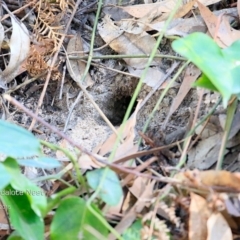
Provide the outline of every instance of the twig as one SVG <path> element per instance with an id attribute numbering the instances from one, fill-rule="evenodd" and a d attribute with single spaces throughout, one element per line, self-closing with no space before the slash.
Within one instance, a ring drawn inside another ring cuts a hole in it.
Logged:
<path id="1" fill-rule="evenodd" d="M 63 71 L 61 83 L 59 96 L 59 100 L 63 99 L 62 98 L 63 87 L 65 79 L 66 69 L 66 63 L 63 67 Z"/>
<path id="2" fill-rule="evenodd" d="M 32 78 L 25 81 L 21 84 L 20 84 L 13 88 L 5 92 L 7 94 L 9 94 L 17 90 L 26 85 L 31 83 L 32 82 L 33 82 L 41 77 L 42 77 L 47 73 L 45 72 L 43 73 L 42 73 L 38 75 L 37 76 Z"/>
<path id="3" fill-rule="evenodd" d="M 82 1 L 83 0 L 78 0 L 76 3 L 71 15 L 65 29 L 64 33 L 61 38 L 59 42 L 57 50 L 53 57 L 50 68 L 47 75 L 43 90 L 42 91 L 35 114 L 38 115 L 39 110 L 42 105 L 43 101 L 47 88 L 47 87 L 49 83 L 52 71 L 52 69 L 53 69 L 62 45 L 66 34 L 67 34 L 68 29 L 76 12 L 78 7 Z M 35 117 L 32 121 L 31 126 L 30 124 L 29 130 L 32 130 L 35 124 L 36 120 L 36 118 Z"/>
<path id="4" fill-rule="evenodd" d="M 63 133 L 56 128 L 56 127 L 51 125 L 43 120 L 43 119 L 32 112 L 20 103 L 15 99 L 9 95 L 5 94 L 4 93 L 3 97 L 12 104 L 14 105 L 25 112 L 28 115 L 35 119 L 35 121 L 37 121 L 39 122 L 46 127 L 59 136 L 67 141 L 72 145 L 77 148 L 82 152 L 87 154 L 95 158 L 97 158 L 97 155 L 92 153 L 82 146 L 76 143 Z M 101 158 L 100 155 L 99 157 Z"/>
<path id="5" fill-rule="evenodd" d="M 149 55 L 141 54 L 143 55 L 110 55 L 96 56 L 92 56 L 92 59 L 114 59 L 131 58 L 148 58 L 151 56 Z M 156 58 L 166 58 L 176 60 L 186 61 L 187 60 L 186 58 L 174 56 L 170 55 L 156 54 L 153 59 Z M 88 59 L 88 56 L 69 56 L 70 61 L 71 60 Z"/>
<path id="6" fill-rule="evenodd" d="M 69 112 L 67 118 L 65 122 L 65 124 L 63 132 L 66 132 L 69 120 L 70 120 L 72 113 L 76 105 L 79 101 L 81 97 L 83 94 L 81 90 L 80 90 L 77 97 L 69 110 Z"/>
<path id="7" fill-rule="evenodd" d="M 91 62 L 91 65 L 97 67 L 106 69 L 114 72 L 122 74 L 128 76 L 137 78 L 136 77 L 136 76 L 132 74 L 119 70 L 108 67 L 100 63 L 95 63 Z M 81 61 L 85 62 L 87 61 L 83 60 Z"/>

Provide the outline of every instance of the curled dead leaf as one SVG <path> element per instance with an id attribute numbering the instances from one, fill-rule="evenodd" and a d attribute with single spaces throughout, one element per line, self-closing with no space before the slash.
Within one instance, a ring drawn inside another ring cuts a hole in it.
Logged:
<path id="1" fill-rule="evenodd" d="M 67 68 L 70 75 L 74 81 L 78 83 L 81 79 L 84 73 L 86 66 L 86 64 L 81 60 L 69 60 L 68 58 L 67 64 Z M 67 52 L 70 53 L 76 52 L 83 51 L 83 42 L 81 37 L 79 33 L 72 38 L 70 40 L 67 47 Z M 85 80 L 82 84 L 82 85 L 86 87 L 86 88 L 93 85 L 93 80 L 92 80 L 90 75 L 88 73 Z M 85 54 L 80 54 L 80 56 L 83 56 Z"/>
<path id="2" fill-rule="evenodd" d="M 28 55 L 30 48 L 30 40 L 28 31 L 25 25 L 17 20 L 14 16 L 11 16 L 11 20 L 13 28 L 9 46 L 10 46 L 10 50 L 11 54 L 10 56 L 10 60 L 7 66 L 4 70 L 0 75 L 1 80 L 0 85 L 0 87 L 5 88 L 6 88 L 6 84 L 10 82 L 18 75 L 18 71 L 20 66 L 26 58 Z"/>

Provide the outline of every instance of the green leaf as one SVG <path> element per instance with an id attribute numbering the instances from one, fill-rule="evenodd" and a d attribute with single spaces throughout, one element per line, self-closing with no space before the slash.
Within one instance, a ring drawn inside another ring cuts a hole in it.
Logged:
<path id="1" fill-rule="evenodd" d="M 3 190 L 2 189 L 0 196 L 3 203 L 7 207 L 9 211 L 10 221 L 11 223 L 21 236 L 23 238 L 26 240 L 43 240 L 44 238 L 44 224 L 43 219 L 36 215 L 36 214 L 32 209 L 27 196 L 22 192 L 17 191 L 13 189 L 10 185 Z"/>
<path id="2" fill-rule="evenodd" d="M 21 237 L 17 231 L 13 231 L 15 232 L 12 232 L 10 236 L 9 236 L 7 240 L 23 240 L 25 239 Z"/>
<path id="3" fill-rule="evenodd" d="M 108 235 L 108 231 L 102 223 L 102 222 L 97 219 L 87 208 L 86 202 L 81 198 L 76 197 L 72 197 L 63 200 L 59 206 L 54 216 L 53 221 L 50 228 L 50 240 L 65 240 L 80 239 L 95 240 L 99 238 L 86 229 L 87 225 L 96 230 L 101 235 L 105 237 Z M 100 215 L 100 211 L 94 206 L 95 211 L 97 211 Z"/>
<path id="4" fill-rule="evenodd" d="M 116 173 L 110 169 L 108 168 L 100 168 L 102 169 L 97 169 L 86 173 L 87 180 L 90 186 L 95 190 L 97 189 L 102 178 L 104 178 L 103 183 L 101 187 L 100 194 L 99 194 L 102 200 L 106 203 L 113 206 L 118 204 L 123 195 L 123 193 L 121 185 L 118 177 Z"/>
<path id="5" fill-rule="evenodd" d="M 52 158 L 44 157 L 40 157 L 38 158 L 31 159 L 17 160 L 17 161 L 19 165 L 32 167 L 48 169 L 56 168 L 61 166 L 61 165 L 58 160 Z"/>
<path id="6" fill-rule="evenodd" d="M 28 179 L 22 174 L 21 173 L 20 169 L 16 161 L 13 159 L 9 157 L 3 163 L 4 166 L 6 170 L 11 177 L 11 184 L 13 188 L 17 190 L 25 193 L 29 201 L 34 212 L 39 216 L 43 216 L 47 207 L 47 200 L 41 188 L 38 187 Z"/>
<path id="7" fill-rule="evenodd" d="M 0 120 L 0 153 L 13 157 L 17 157 L 21 158 L 22 157 L 37 156 L 41 154 L 40 142 L 35 138 L 33 134 L 23 128 L 5 121 Z"/>
<path id="8" fill-rule="evenodd" d="M 122 236 L 124 240 L 137 240 L 141 239 L 141 229 L 143 228 L 142 224 L 140 220 L 135 221 L 128 229 L 126 229 Z"/>
<path id="9" fill-rule="evenodd" d="M 10 182 L 11 180 L 11 176 L 6 170 L 3 164 L 1 162 L 0 164 L 0 190 L 1 190 L 7 186 Z"/>
<path id="10" fill-rule="evenodd" d="M 202 87 L 208 89 L 212 91 L 217 91 L 218 93 L 218 89 L 216 88 L 205 74 L 201 74 L 203 75 L 192 85 L 198 87 Z"/>
<path id="11" fill-rule="evenodd" d="M 235 42 L 229 47 L 222 50 L 218 46 L 210 37 L 205 34 L 201 33 L 194 33 L 184 38 L 179 39 L 173 42 L 172 46 L 174 50 L 190 60 L 197 66 L 198 66 L 207 77 L 223 96 L 223 104 L 225 108 L 232 94 L 240 94 L 240 83 L 239 79 L 240 73 L 240 56 L 238 53 L 240 49 L 240 41 Z"/>

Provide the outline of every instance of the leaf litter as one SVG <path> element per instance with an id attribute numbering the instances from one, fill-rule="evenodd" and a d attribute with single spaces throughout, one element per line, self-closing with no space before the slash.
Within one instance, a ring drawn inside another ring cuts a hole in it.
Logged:
<path id="1" fill-rule="evenodd" d="M 166 148 L 174 152 L 173 159 L 169 159 L 159 147 L 166 147 L 166 141 L 172 133 L 176 137 L 177 130 L 188 122 L 189 114 L 188 108 L 196 109 L 198 105 L 197 100 L 197 91 L 191 87 L 201 73 L 197 67 L 189 64 L 185 71 L 168 92 L 151 123 L 148 131 L 142 134 L 145 140 L 139 147 L 139 132 L 147 120 L 160 95 L 173 76 L 168 77 L 161 89 L 157 89 L 154 95 L 140 111 L 137 102 L 132 116 L 125 124 L 115 156 L 111 162 L 107 161 L 117 139 L 115 132 L 111 135 L 109 130 L 89 101 L 83 97 L 79 109 L 74 112 L 72 122 L 67 133 L 79 143 L 84 144 L 92 151 L 93 155 L 78 153 L 78 165 L 82 172 L 91 177 L 91 187 L 95 190 L 98 184 L 96 180 L 100 178 L 104 167 L 108 166 L 112 176 L 103 183 L 112 190 L 115 183 L 123 189 L 118 192 L 118 205 L 109 207 L 103 206 L 104 211 L 109 221 L 116 220 L 114 227 L 117 232 L 126 236 L 128 230 L 138 226 L 139 239 L 170 239 L 169 234 L 176 239 L 233 239 L 233 234 L 239 234 L 237 218 L 240 214 L 239 203 L 239 173 L 224 170 L 220 171 L 213 170 L 219 154 L 227 114 L 220 106 L 210 119 L 195 130 L 192 147 L 187 152 L 186 171 L 179 171 L 176 166 L 184 146 L 180 142 Z M 110 0 L 106 3 L 113 6 L 104 9 L 105 14 L 98 25 L 99 39 L 96 45 L 107 45 L 107 49 L 95 51 L 103 56 L 112 53 L 116 55 L 150 55 L 156 41 L 151 29 L 160 34 L 167 18 L 176 5 L 176 1 L 168 0 L 158 2 L 144 1 L 148 4 L 131 4 L 135 1 L 124 1 L 126 6 L 116 6 L 117 2 Z M 230 24 L 233 18 L 228 15 L 239 16 L 236 9 L 224 9 L 214 12 L 212 6 L 220 1 L 191 1 L 183 4 L 168 27 L 165 36 L 185 36 L 194 32 L 206 32 L 223 48 L 230 46 L 233 42 L 239 39 L 239 30 L 233 28 Z M 120 73 L 112 76 L 108 70 L 92 68 L 89 72 L 85 83 L 93 97 L 108 117 L 120 112 L 116 99 L 132 98 L 137 83 L 149 59 L 140 58 L 124 58 L 120 61 L 106 61 L 104 65 L 132 74 L 129 78 Z M 11 88 L 10 83 L 19 75 L 24 64 L 31 65 L 28 56 L 34 44 L 30 43 L 29 26 L 16 20 L 19 16 L 11 16 L 12 32 L 8 47 L 10 56 L 1 73 L 1 85 L 2 89 Z M 57 100 L 57 105 L 62 107 L 64 114 L 57 114 L 56 118 L 48 117 L 49 112 L 44 109 L 41 114 L 48 121 L 54 119 L 53 123 L 61 127 L 68 112 L 69 102 L 78 87 L 70 79 L 70 77 L 77 83 L 85 71 L 86 63 L 80 60 L 68 59 L 67 69 L 70 76 L 64 85 L 67 104 Z M 175 60 L 165 60 L 155 57 L 148 69 L 143 88 L 139 94 L 139 99 L 143 99 L 164 77 Z M 225 153 L 226 161 L 234 152 L 237 166 L 234 170 L 239 171 L 238 161 L 239 157 L 239 109 L 237 109 Z M 83 45 L 83 33 L 72 30 L 70 39 L 67 46 L 67 53 L 79 51 L 81 57 L 85 56 Z M 46 52 L 37 51 L 34 61 L 39 63 L 41 54 L 42 69 L 50 67 L 47 63 L 51 56 L 46 53 L 51 44 L 47 43 L 43 48 Z M 156 54 L 173 54 L 169 40 L 165 37 Z M 214 102 L 201 102 L 197 121 L 209 112 Z M 108 204 L 115 203 L 116 199 L 110 193 L 102 191 L 100 198 Z M 40 127 L 36 131 L 48 140 L 60 141 Z M 54 103 L 51 92 L 59 91 L 61 85 L 53 82 L 54 87 L 47 94 Z M 0 26 L 0 44 L 5 40 L 4 29 L 4 21 Z M 67 162 L 62 171 L 69 172 L 73 171 L 73 164 Z M 60 20 L 55 28 L 49 21 L 47 29 L 60 31 Z M 119 135 L 122 124 L 120 120 L 115 126 Z M 59 36 L 56 31 L 53 47 L 58 43 Z M 213 93 L 207 90 L 204 94 L 205 98 Z M 42 42 L 46 41 L 46 35 L 39 31 L 43 36 Z M 24 120 L 20 124 L 26 124 L 27 118 L 23 116 Z M 57 157 L 62 160 L 63 156 L 58 152 Z M 181 236 L 177 236 L 174 228 L 179 231 Z M 178 171 L 174 178 L 171 171 Z M 35 108 L 37 103 L 27 105 Z M 164 124 L 166 131 L 160 132 Z M 108 239 L 116 239 L 112 234 Z M 122 112 L 126 113 L 126 105 Z M 167 141 L 169 145 L 175 141 Z M 62 143 L 67 148 L 71 148 L 66 144 Z M 86 22 L 91 22 L 91 16 Z M 39 38 L 34 40 L 41 42 Z"/>

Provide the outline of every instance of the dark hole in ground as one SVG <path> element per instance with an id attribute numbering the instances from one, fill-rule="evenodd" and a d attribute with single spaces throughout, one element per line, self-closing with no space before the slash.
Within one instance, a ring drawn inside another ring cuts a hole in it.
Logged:
<path id="1" fill-rule="evenodd" d="M 112 116 L 109 117 L 109 119 L 113 125 L 121 125 L 121 124 L 123 120 L 128 107 L 130 103 L 132 97 L 130 96 L 123 96 L 120 98 L 115 99 L 113 103 L 113 107 Z M 133 113 L 136 107 L 137 103 L 137 101 L 135 101 L 133 108 L 131 111 L 131 115 Z"/>

